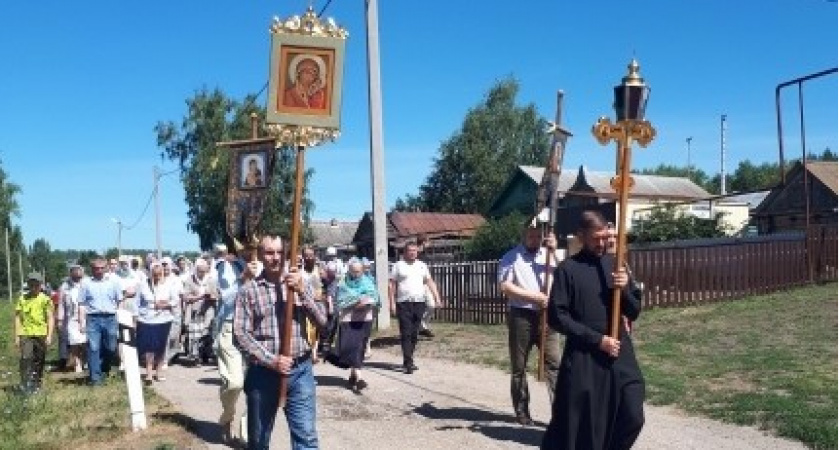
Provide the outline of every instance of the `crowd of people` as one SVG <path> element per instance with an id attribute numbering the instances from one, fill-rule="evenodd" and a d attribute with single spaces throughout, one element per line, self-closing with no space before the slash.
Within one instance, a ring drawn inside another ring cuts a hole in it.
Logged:
<path id="1" fill-rule="evenodd" d="M 135 258 L 93 259 L 88 277 L 81 266 L 73 265 L 60 287 L 56 309 L 41 289 L 43 281 L 37 272 L 28 276 L 28 289 L 16 305 L 16 341 L 21 353 L 21 389 L 28 394 L 40 390 L 47 346 L 58 336 L 61 360 L 67 371 L 87 372 L 90 385 L 101 386 L 118 361 L 116 312 L 121 308 L 135 317 L 137 349 L 146 385 L 165 381 L 167 366 L 180 356 L 193 365 L 216 363 L 221 381 L 219 421 L 226 443 L 244 443 L 250 448 L 268 449 L 277 411 L 284 410 L 293 449 L 317 449 L 315 364 L 324 360 L 349 371 L 346 387 L 359 395 L 369 386 L 363 375 L 364 361 L 370 356 L 370 339 L 374 321 L 384 300 L 378 296 L 372 262 L 362 258 L 318 260 L 312 247 L 304 247 L 292 265 L 281 238 L 270 234 L 261 239 L 255 253 L 233 255 L 220 243 L 213 254 L 195 259 L 147 256 L 145 262 Z M 644 382 L 630 340 L 630 325 L 640 314 L 640 293 L 626 267 L 614 270 L 615 230 L 596 211 L 583 214 L 577 234 L 580 251 L 559 251 L 553 234 L 544 235 L 530 224 L 524 227 L 522 243 L 502 256 L 497 280 L 509 304 L 508 330 L 511 373 L 510 393 L 516 421 L 523 426 L 534 426 L 530 413 L 526 366 L 531 348 L 544 344 L 546 379 L 552 405 L 552 417 L 543 439 L 543 448 L 629 449 L 643 427 Z M 423 242 L 407 242 L 400 258 L 389 270 L 388 306 L 398 321 L 404 373 L 410 375 L 419 369 L 413 355 L 430 309 L 444 303 L 427 265 L 418 258 Z M 625 323 L 617 337 L 607 335 L 612 289 L 620 289 Z M 236 402 L 244 391 L 247 406 L 237 422 Z M 550 328 L 541 340 L 540 314 L 546 314 Z M 289 349 L 283 349 L 286 330 L 290 330 Z M 567 337 L 561 351 L 559 333 Z"/>

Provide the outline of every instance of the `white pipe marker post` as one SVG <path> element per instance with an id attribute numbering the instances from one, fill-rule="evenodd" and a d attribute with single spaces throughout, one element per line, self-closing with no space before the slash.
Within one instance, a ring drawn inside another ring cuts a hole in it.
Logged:
<path id="1" fill-rule="evenodd" d="M 136 342 L 136 330 L 131 312 L 121 309 L 117 309 L 117 316 L 119 327 L 119 340 L 121 351 L 120 357 L 124 365 L 124 375 L 128 392 L 132 430 L 139 431 L 147 428 L 143 393 Z"/>

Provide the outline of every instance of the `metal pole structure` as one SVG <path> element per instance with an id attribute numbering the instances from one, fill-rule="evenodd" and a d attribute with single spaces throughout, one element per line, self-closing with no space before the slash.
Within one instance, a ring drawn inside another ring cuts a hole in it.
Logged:
<path id="1" fill-rule="evenodd" d="M 813 253 L 810 232 L 810 197 L 805 135 L 803 96 L 802 82 L 798 85 L 800 125 L 800 135 L 802 151 L 803 184 L 805 200 L 805 226 L 806 248 L 806 260 L 809 280 L 810 284 L 814 282 L 814 267 L 812 257 Z"/>
<path id="2" fill-rule="evenodd" d="M 367 42 L 369 111 L 371 156 L 371 178 L 374 232 L 374 259 L 377 288 L 381 299 L 388 299 L 388 247 L 386 231 L 387 221 L 385 207 L 384 137 L 383 132 L 378 21 L 378 13 L 377 0 L 366 0 L 366 20 Z M 388 329 L 390 325 L 389 303 L 383 300 L 377 319 L 377 325 L 379 329 Z"/>
<path id="3" fill-rule="evenodd" d="M 726 124 L 727 114 L 722 114 L 720 119 L 721 123 L 721 139 L 720 172 L 720 195 L 726 195 L 726 153 L 725 148 Z"/>
<path id="4" fill-rule="evenodd" d="M 161 240 L 160 211 L 159 192 L 159 184 L 160 176 L 158 167 L 155 165 L 153 168 L 154 186 L 153 193 L 154 191 L 155 214 L 155 230 L 156 246 L 157 258 L 159 261 L 162 257 Z"/>
<path id="5" fill-rule="evenodd" d="M 13 284 L 11 270 L 11 257 L 9 240 L 10 230 L 7 226 L 5 236 L 5 245 L 7 264 L 7 277 L 9 296 L 9 301 L 12 302 L 13 300 Z"/>
<path id="6" fill-rule="evenodd" d="M 781 110 L 781 90 L 786 87 L 795 84 L 799 84 L 801 90 L 801 84 L 806 81 L 828 75 L 838 73 L 838 67 L 794 79 L 777 85 L 775 92 L 777 123 L 777 136 L 779 147 L 779 157 L 780 185 L 785 185 L 785 165 Z M 803 107 L 800 95 L 800 101 L 799 106 L 801 116 Z"/>

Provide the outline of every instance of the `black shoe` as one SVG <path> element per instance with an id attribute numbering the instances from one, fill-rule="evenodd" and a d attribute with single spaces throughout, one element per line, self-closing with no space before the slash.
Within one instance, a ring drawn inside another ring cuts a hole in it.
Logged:
<path id="1" fill-rule="evenodd" d="M 405 374 L 411 374 L 416 370 L 415 367 L 417 366 L 413 366 L 413 365 L 411 366 L 405 366 L 404 369 Z"/>
<path id="2" fill-rule="evenodd" d="M 429 329 L 422 329 L 424 330 L 420 330 L 418 334 L 421 336 L 423 336 L 429 338 L 433 338 L 434 336 L 433 332 Z"/>
<path id="3" fill-rule="evenodd" d="M 362 379 L 358 379 L 355 384 L 355 388 L 358 393 L 368 387 L 368 385 L 366 381 Z"/>
<path id="4" fill-rule="evenodd" d="M 354 390 L 356 387 L 358 379 L 355 375 L 351 375 L 349 379 L 348 380 L 348 388 L 352 390 Z"/>
<path id="5" fill-rule="evenodd" d="M 416 366 L 416 365 L 412 363 L 410 366 L 410 367 L 412 371 L 416 371 L 419 370 L 418 366 Z"/>
<path id="6" fill-rule="evenodd" d="M 528 415 L 522 414 L 517 414 L 516 418 L 516 422 L 521 425 L 524 426 L 532 426 L 534 425 L 534 421 Z"/>

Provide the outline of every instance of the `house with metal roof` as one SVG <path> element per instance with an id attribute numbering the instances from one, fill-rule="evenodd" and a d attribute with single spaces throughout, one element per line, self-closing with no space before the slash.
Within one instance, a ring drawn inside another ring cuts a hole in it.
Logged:
<path id="1" fill-rule="evenodd" d="M 740 229 L 749 218 L 748 204 L 728 201 L 725 206 L 722 202 L 703 202 L 712 196 L 688 178 L 651 175 L 632 174 L 633 182 L 629 196 L 626 224 L 629 230 L 633 220 L 656 206 L 669 203 L 678 204 L 686 213 L 701 216 L 711 216 L 719 210 L 726 213 L 733 222 L 732 228 Z M 582 211 L 588 209 L 598 209 L 608 221 L 615 221 L 618 214 L 616 191 L 610 186 L 614 173 L 588 170 L 584 165 L 575 170 L 562 170 L 557 188 L 557 194 L 559 199 L 555 231 L 561 236 L 572 234 Z M 537 192 L 544 173 L 544 168 L 520 165 L 494 201 L 488 213 L 488 217 L 501 217 L 516 211 L 529 215 L 536 213 Z"/>

